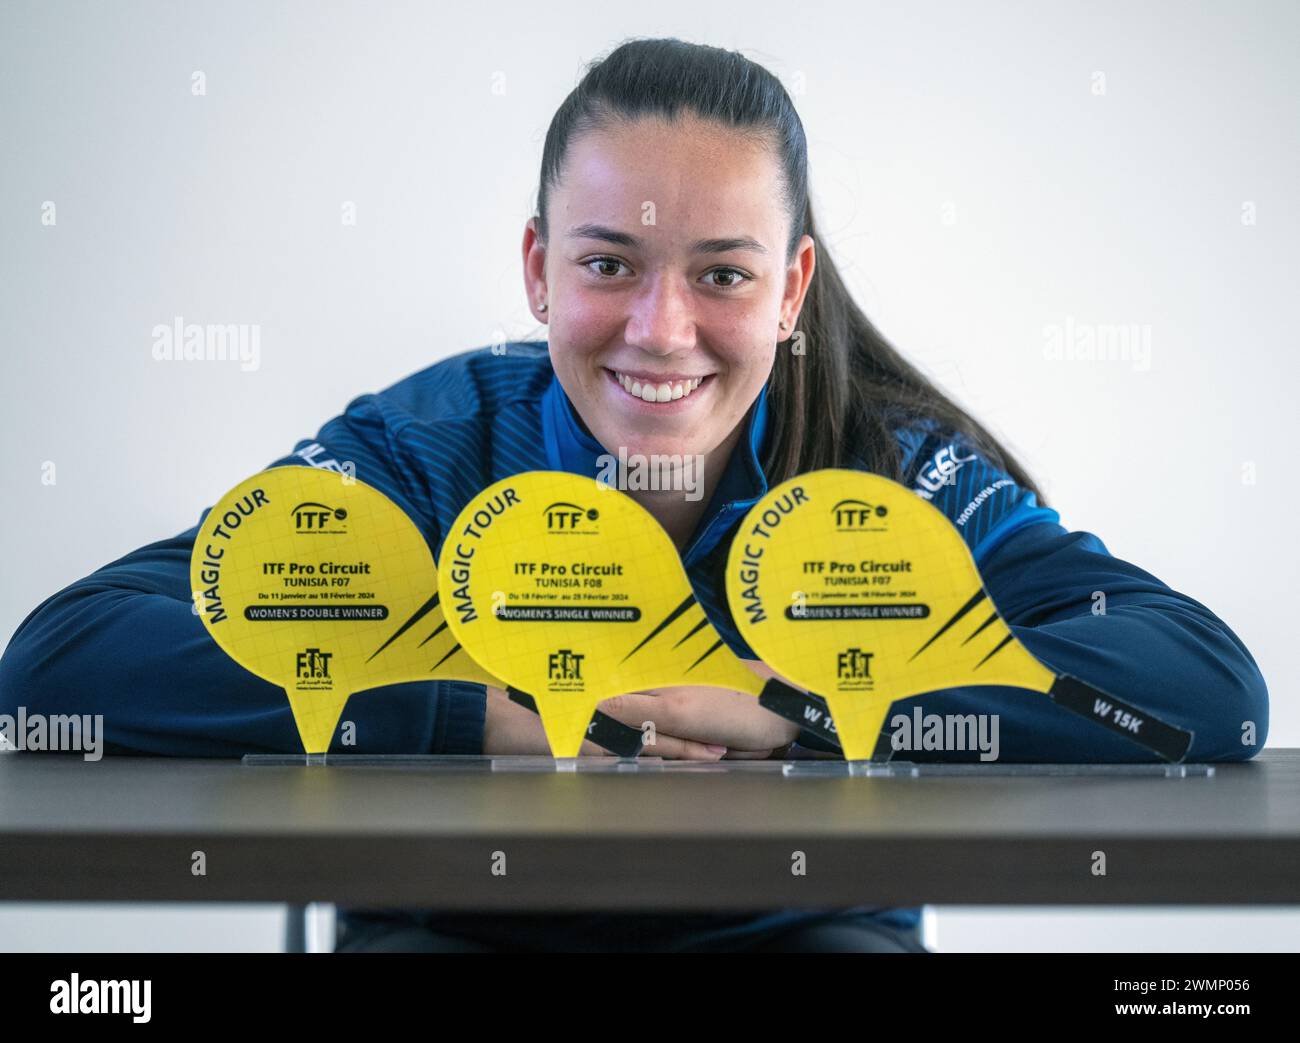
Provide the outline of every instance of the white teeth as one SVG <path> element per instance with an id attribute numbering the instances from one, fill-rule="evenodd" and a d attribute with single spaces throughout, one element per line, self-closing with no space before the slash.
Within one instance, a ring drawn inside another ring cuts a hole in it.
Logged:
<path id="1" fill-rule="evenodd" d="M 649 383 L 643 385 L 640 381 L 621 373 L 616 373 L 616 379 L 629 393 L 647 402 L 657 403 L 670 401 L 689 396 L 700 384 L 703 378 L 696 378 L 671 384 L 663 383 L 657 385 Z"/>

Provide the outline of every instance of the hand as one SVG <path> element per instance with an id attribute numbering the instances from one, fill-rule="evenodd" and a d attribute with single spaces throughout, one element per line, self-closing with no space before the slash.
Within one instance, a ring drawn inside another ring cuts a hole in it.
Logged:
<path id="1" fill-rule="evenodd" d="M 695 686 L 672 686 L 612 697 L 601 702 L 598 707 L 609 716 L 642 730 L 648 720 L 654 723 L 655 745 L 645 747 L 655 755 L 666 757 L 677 756 L 677 745 L 688 741 L 696 746 L 725 747 L 724 755 L 731 759 L 760 759 L 782 754 L 798 736 L 801 727 L 763 708 L 752 694 L 711 687 Z M 758 661 L 745 661 L 747 666 L 764 679 L 775 676 L 775 672 Z"/>
<path id="2" fill-rule="evenodd" d="M 505 689 L 486 685 L 487 695 L 483 743 L 483 754 L 488 755 L 525 754 L 549 755 L 551 751 L 540 716 L 510 699 Z M 658 731 L 651 755 L 665 758 L 716 761 L 728 752 L 725 747 L 710 747 L 704 743 L 675 737 Z M 579 751 L 579 756 L 610 756 L 610 752 L 588 740 L 584 740 Z M 635 725 L 640 731 L 642 724 L 639 720 Z"/>
<path id="3" fill-rule="evenodd" d="M 540 717 L 535 713 L 511 700 L 504 689 L 486 685 L 487 695 L 483 741 L 483 754 L 488 755 L 521 754 L 550 755 L 550 749 Z M 585 739 L 580 747 L 580 755 L 608 755 L 608 751 Z"/>

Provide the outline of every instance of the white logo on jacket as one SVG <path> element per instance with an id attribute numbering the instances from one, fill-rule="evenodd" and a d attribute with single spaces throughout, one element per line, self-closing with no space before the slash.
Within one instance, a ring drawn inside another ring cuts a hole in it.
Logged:
<path id="1" fill-rule="evenodd" d="M 972 452 L 968 455 L 961 455 L 955 443 L 950 443 L 935 454 L 930 463 L 917 477 L 914 491 L 923 498 L 929 500 L 945 486 L 955 484 L 955 475 L 965 463 L 976 459 L 977 454 Z"/>

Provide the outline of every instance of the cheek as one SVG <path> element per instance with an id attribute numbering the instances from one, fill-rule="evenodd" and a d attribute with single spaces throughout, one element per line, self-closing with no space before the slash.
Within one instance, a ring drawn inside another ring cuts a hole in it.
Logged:
<path id="1" fill-rule="evenodd" d="M 776 353 L 780 349 L 773 338 L 763 336 L 762 329 L 747 329 L 729 342 L 722 360 L 731 377 L 731 382 L 736 390 L 757 393 L 757 388 L 766 381 L 775 363 Z"/>
<path id="2" fill-rule="evenodd" d="M 728 359 L 731 376 L 729 392 L 731 420 L 744 414 L 759 393 L 771 374 L 779 347 L 770 342 L 753 342 L 749 351 Z"/>
<path id="3" fill-rule="evenodd" d="M 590 373 L 593 363 L 593 358 L 601 342 L 582 327 L 573 325 L 567 320 L 562 323 L 552 322 L 547 331 L 552 365 L 567 387 L 574 388 L 588 385 L 591 381 Z"/>
<path id="4" fill-rule="evenodd" d="M 624 312 L 615 302 L 614 295 L 588 292 L 579 284 L 561 288 L 563 307 L 552 317 L 550 325 L 553 336 L 563 336 L 566 342 L 576 346 L 604 344 L 621 329 L 626 317 Z"/>

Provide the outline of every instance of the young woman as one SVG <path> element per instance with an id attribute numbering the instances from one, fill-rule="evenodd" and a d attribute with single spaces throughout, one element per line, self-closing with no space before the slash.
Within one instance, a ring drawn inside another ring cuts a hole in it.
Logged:
<path id="1" fill-rule="evenodd" d="M 736 524 L 770 485 L 823 466 L 854 467 L 901 480 L 946 513 L 968 541 L 992 598 L 1021 641 L 1045 662 L 1195 733 L 1191 761 L 1248 759 L 1266 740 L 1268 707 L 1265 683 L 1244 644 L 1209 609 L 1110 553 L 1096 535 L 1066 530 L 1017 461 L 886 342 L 850 297 L 830 257 L 817 247 L 803 125 L 777 78 L 737 53 L 666 39 L 628 41 L 593 66 L 556 113 L 545 141 L 537 208 L 522 239 L 524 277 L 530 306 L 550 337 L 457 354 L 377 394 L 364 394 L 275 464 L 302 463 L 354 472 L 401 504 L 437 551 L 460 508 L 488 483 L 525 469 L 557 469 L 597 476 L 619 453 L 701 460 L 699 487 L 629 492 L 654 513 L 678 546 L 699 599 L 735 651 L 753 661 L 726 608 L 720 574 Z M 103 714 L 109 750 L 216 757 L 301 748 L 283 692 L 241 670 L 215 646 L 192 611 L 187 563 L 197 527 L 127 555 L 49 598 L 22 623 L 0 664 L 0 710 Z M 340 948 L 826 949 L 916 951 L 918 910 L 856 909 L 707 916 L 451 916 L 416 910 L 340 910 Z M 448 682 L 398 685 L 346 708 L 361 752 L 545 752 L 540 720 L 493 689 Z M 815 740 L 740 694 L 712 689 L 670 689 L 609 699 L 601 708 L 631 725 L 655 720 L 659 755 L 678 758 L 766 757 Z M 1132 761 L 1153 755 L 1036 695 L 986 685 L 926 695 L 927 713 L 999 713 L 1001 758 L 1012 761 Z"/>

